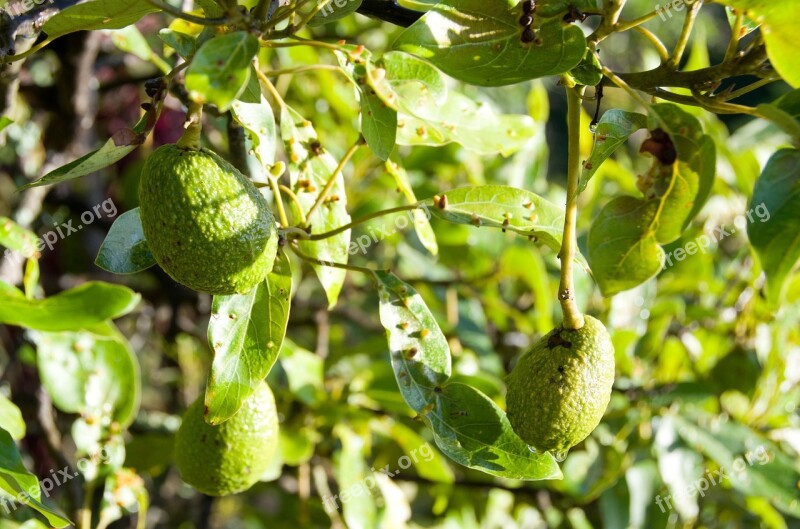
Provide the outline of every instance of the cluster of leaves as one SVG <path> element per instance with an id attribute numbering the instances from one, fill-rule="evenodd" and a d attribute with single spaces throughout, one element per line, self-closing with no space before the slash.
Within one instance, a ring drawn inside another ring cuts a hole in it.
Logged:
<path id="1" fill-rule="evenodd" d="M 523 81 L 560 74 L 565 85 L 596 85 L 615 75 L 602 66 L 575 13 L 609 13 L 614 1 L 538 1 L 533 27 L 538 41 L 521 43 L 518 2 L 447 1 L 411 3 L 428 12 L 397 35 L 390 51 L 379 54 L 361 45 L 327 41 L 337 31 L 381 30 L 374 39 L 389 48 L 384 27 L 349 17 L 361 2 L 351 2 L 331 17 L 323 17 L 324 4 L 294 3 L 274 13 L 293 29 L 294 19 L 310 22 L 302 37 L 276 25 L 274 34 L 253 27 L 251 16 L 210 1 L 200 2 L 205 17 L 230 17 L 221 30 L 179 20 L 157 33 L 165 57 L 131 24 L 158 9 L 146 1 L 92 0 L 61 11 L 42 26 L 48 41 L 78 30 L 125 28 L 113 33 L 115 46 L 145 62 L 153 63 L 166 77 L 148 96 L 148 108 L 137 125 L 116 133 L 101 148 L 51 172 L 27 186 L 61 183 L 106 169 L 143 145 L 167 103 L 168 92 L 228 115 L 245 133 L 253 179 L 272 190 L 286 245 L 264 283 L 243 295 L 213 297 L 208 324 L 203 321 L 171 346 L 188 385 L 203 381 L 209 423 L 228 420 L 265 376 L 275 390 L 285 420 L 281 424 L 281 450 L 265 482 L 276 481 L 289 467 L 308 477 L 311 465 L 317 494 L 310 515 L 324 526 L 323 498 L 331 496 L 326 467 L 330 461 L 339 491 L 354 491 L 374 476 L 369 492 L 340 503 L 348 527 L 390 526 L 410 519 L 412 506 L 402 489 L 370 468 L 395 467 L 399 456 L 438 446 L 425 461 L 413 460 L 420 493 L 412 509 L 465 526 L 480 508 L 486 519 L 535 526 L 591 527 L 589 518 L 607 527 L 668 526 L 670 516 L 652 500 L 663 487 L 683 520 L 750 522 L 746 511 L 772 527 L 786 527 L 780 513 L 798 518 L 797 378 L 788 367 L 796 357 L 799 285 L 791 273 L 800 257 L 797 243 L 799 99 L 797 90 L 753 111 L 794 135 L 795 146 L 775 152 L 759 177 L 756 153 L 732 145 L 747 145 L 748 131 L 729 137 L 725 127 L 711 115 L 672 103 L 647 104 L 645 114 L 622 109 L 606 111 L 583 150 L 581 226 L 589 228 L 576 295 L 585 308 L 609 316 L 620 377 L 606 422 L 559 467 L 550 454 L 534 454 L 512 431 L 503 411 L 503 375 L 528 340 L 554 326 L 557 259 L 565 213 L 554 203 L 564 198 L 545 178 L 547 93 L 542 84 Z M 128 432 L 140 411 L 140 361 L 111 319 L 145 316 L 132 289 L 93 281 L 50 297 L 41 297 L 35 235 L 3 218 L 0 244 L 26 256 L 24 291 L 0 282 L 0 323 L 26 328 L 43 386 L 61 412 L 73 418 L 74 459 L 92 463 L 81 467 L 88 494 L 101 483 L 105 491 L 98 511 L 99 526 L 146 508 L 145 483 L 165 473 L 170 432 L 147 437 Z M 772 66 L 787 82 L 798 87 L 786 12 L 797 9 L 789 2 L 728 1 L 734 24 L 760 26 Z M 704 226 L 725 223 L 727 211 L 714 203 L 764 205 L 770 222 L 750 221 L 751 260 L 746 242 L 737 237 L 716 259 L 705 253 L 665 269 L 665 256 L 702 234 Z M 118 217 L 97 254 L 96 265 L 132 281 L 154 265 L 135 206 Z M 25 436 L 23 416 L 8 399 L 2 399 L 0 488 L 12 495 L 34 488 L 36 479 L 25 467 L 14 440 Z M 375 341 L 375 328 L 341 312 L 331 333 L 327 358 L 304 332 L 293 331 L 313 307 L 336 313 L 376 303 L 388 343 Z M 701 500 L 682 493 L 709 470 L 729 471 L 758 448 L 767 455 Z M 415 237 L 407 237 L 383 218 L 379 241 L 361 220 L 410 211 Z M 537 508 L 514 495 L 532 487 L 518 480 L 553 480 L 539 487 L 557 502 Z M 65 527 L 69 520 L 39 496 L 25 497 L 53 526 Z M 349 262 L 368 236 L 369 268 Z M 308 501 L 284 494 L 279 508 L 290 514 Z M 632 155 L 627 141 L 646 128 L 651 137 Z M 769 141 L 786 143 L 776 127 L 760 122 Z M 274 77 L 305 76 L 287 91 Z M 258 509 L 240 504 L 242 518 L 258 520 Z M 399 190 L 399 200 L 370 186 Z M 720 165 L 737 169 L 719 181 Z M 740 381 L 736 365 L 744 364 L 747 379 Z M 478 483 L 478 492 L 459 486 L 461 482 Z M 205 333 L 212 358 L 196 335 Z"/>

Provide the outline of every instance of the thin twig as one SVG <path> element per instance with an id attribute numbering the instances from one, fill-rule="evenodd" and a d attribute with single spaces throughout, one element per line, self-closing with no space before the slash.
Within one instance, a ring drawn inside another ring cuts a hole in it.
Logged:
<path id="1" fill-rule="evenodd" d="M 313 264 L 350 271 L 354 271 L 369 274 L 373 274 L 375 270 L 366 267 L 362 267 L 355 265 L 325 261 L 310 256 L 300 251 L 294 244 L 289 246 L 293 253 L 303 260 Z"/>
<path id="2" fill-rule="evenodd" d="M 414 204 L 406 205 L 379 211 L 362 217 L 333 230 L 326 232 L 317 234 L 313 234 L 307 239 L 312 240 L 323 240 L 337 235 L 353 228 L 370 220 L 387 215 L 401 212 L 414 210 L 420 208 L 420 204 Z"/>
<path id="3" fill-rule="evenodd" d="M 672 68 L 677 68 L 688 45 L 695 22 L 700 9 L 703 4 L 703 0 L 698 0 L 688 8 L 681 33 L 671 56 L 667 62 L 667 65 Z"/>

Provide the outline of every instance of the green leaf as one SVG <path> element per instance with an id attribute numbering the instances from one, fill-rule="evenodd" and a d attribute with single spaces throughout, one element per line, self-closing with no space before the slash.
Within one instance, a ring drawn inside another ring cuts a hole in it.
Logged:
<path id="1" fill-rule="evenodd" d="M 589 260 L 595 277 L 604 295 L 608 296 L 635 287 L 655 275 L 666 263 L 666 255 L 660 245 L 671 243 L 679 238 L 706 202 L 714 182 L 716 167 L 716 152 L 713 140 L 704 133 L 698 120 L 674 104 L 657 104 L 650 107 L 649 126 L 652 135 L 643 145 L 642 150 L 653 155 L 653 164 L 647 174 L 640 177 L 639 186 L 644 195 L 642 199 L 629 196 L 617 197 L 603 208 L 591 227 L 588 238 Z"/>
<path id="2" fill-rule="evenodd" d="M 569 73 L 578 84 L 589 86 L 595 86 L 601 83 L 603 76 L 600 62 L 596 53 L 588 48 L 583 58 L 579 64 L 569 72 Z"/>
<path id="3" fill-rule="evenodd" d="M 647 201 L 628 196 L 622 196 L 614 199 L 603 208 L 591 226 L 588 237 L 588 256 L 593 274 L 603 294 L 607 296 L 635 287 L 658 273 L 662 268 L 665 257 L 663 250 L 656 240 L 654 227 L 656 223 L 659 206 L 658 201 Z"/>
<path id="4" fill-rule="evenodd" d="M 263 167 L 268 167 L 274 164 L 278 140 L 275 120 L 272 108 L 264 97 L 259 92 L 258 97 L 258 103 L 253 103 L 237 100 L 232 103 L 231 110 L 235 119 L 246 131 L 253 145 L 253 152 Z"/>
<path id="5" fill-rule="evenodd" d="M 114 164 L 132 152 L 141 144 L 157 122 L 162 108 L 163 99 L 166 94 L 166 90 L 161 90 L 153 100 L 151 107 L 132 129 L 120 129 L 99 149 L 91 152 L 69 163 L 54 170 L 35 181 L 22 186 L 20 190 L 38 186 L 54 184 L 87 175 Z M 89 4 L 79 4 L 77 7 Z"/>
<path id="6" fill-rule="evenodd" d="M 137 22 L 147 14 L 160 11 L 146 0 L 94 0 L 88 2 L 70 6 L 57 13 L 42 26 L 42 30 L 51 39 L 73 32 L 106 29 L 116 29 L 123 28 Z"/>
<path id="7" fill-rule="evenodd" d="M 399 389 L 405 400 L 411 408 L 420 413 L 432 402 L 435 391 L 450 378 L 451 364 L 449 345 L 436 320 L 418 293 L 390 272 L 376 271 L 374 275 L 377 285 L 379 296 L 381 322 L 386 331 L 393 366 Z"/>
<path id="8" fill-rule="evenodd" d="M 283 107 L 280 120 L 281 134 L 289 160 L 290 183 L 298 199 L 299 206 L 306 214 L 315 202 L 338 165 L 334 158 L 322 148 L 313 125 L 290 107 Z M 347 203 L 343 176 L 341 172 L 336 178 L 328 196 L 337 198 L 320 205 L 307 220 L 314 233 L 327 232 L 350 223 L 351 218 L 347 211 Z M 318 241 L 300 241 L 298 246 L 306 254 L 325 262 L 346 263 L 348 259 L 351 231 L 347 230 L 337 235 Z M 331 308 L 336 304 L 346 275 L 344 270 L 314 264 L 313 267 L 324 289 Z M 298 218 L 297 204 L 292 202 L 292 209 L 296 218 Z M 311 148 L 313 143 L 319 145 L 318 149 Z"/>
<path id="9" fill-rule="evenodd" d="M 6 296 L 0 304 L 0 322 L 43 331 L 54 331 L 75 330 L 90 327 L 109 319 L 117 318 L 130 312 L 140 302 L 140 295 L 125 287 L 101 282 L 88 282 L 79 286 L 44 299 L 21 299 L 15 296 Z"/>
<path id="10" fill-rule="evenodd" d="M 279 354 L 286 331 L 290 307 L 292 278 L 289 260 L 283 252 L 279 252 L 273 268 L 264 281 L 246 295 L 214 296 L 211 319 L 208 328 L 208 340 L 214 352 L 214 356 L 205 396 L 205 420 L 212 425 L 220 424 L 232 417 L 270 371 Z"/>
<path id="11" fill-rule="evenodd" d="M 514 187 L 497 185 L 480 186 L 456 188 L 443 194 L 437 203 L 433 198 L 422 202 L 435 216 L 450 222 L 475 226 L 505 229 L 529 237 L 535 237 L 537 241 L 558 252 L 560 248 L 564 221 L 564 210 L 531 192 Z"/>
<path id="12" fill-rule="evenodd" d="M 139 207 L 121 214 L 114 222 L 99 250 L 94 264 L 107 271 L 118 274 L 130 274 L 139 272 L 156 264 L 155 259 L 150 251 L 144 236 L 141 223 Z"/>
<path id="13" fill-rule="evenodd" d="M 326 397 L 324 386 L 324 360 L 310 351 L 298 346 L 289 339 L 285 338 L 280 354 L 280 363 L 287 376 L 290 391 L 302 402 L 310 406 L 316 405 Z"/>
<path id="14" fill-rule="evenodd" d="M 0 393 L 0 428 L 8 432 L 14 440 L 25 438 L 26 426 L 20 410 L 13 402 Z"/>
<path id="15" fill-rule="evenodd" d="M 91 330 L 72 332 L 34 332 L 30 334 L 37 347 L 37 363 L 41 380 L 57 407 L 67 413 L 75 413 L 95 419 L 97 424 L 103 424 L 104 420 L 117 421 L 123 429 L 131 424 L 138 411 L 141 393 L 139 364 L 135 354 L 126 340 L 111 323 L 97 326 Z"/>
<path id="16" fill-rule="evenodd" d="M 800 17 L 800 5 L 794 0 L 723 0 L 719 2 L 728 6 L 745 10 L 747 16 L 760 26 L 770 61 L 774 67 L 787 83 L 796 88 L 800 87 L 800 71 L 797 67 L 796 47 L 797 35 L 797 21 Z"/>
<path id="17" fill-rule="evenodd" d="M 33 256 L 37 249 L 38 238 L 36 234 L 20 226 L 9 218 L 0 216 L 0 245 L 5 247 L 12 251 L 18 252 L 25 257 L 29 257 Z"/>
<path id="18" fill-rule="evenodd" d="M 423 93 L 418 100 L 419 104 L 413 114 L 399 114 L 397 144 L 413 146 L 417 145 L 440 146 L 455 142 L 469 150 L 483 155 L 498 154 L 508 156 L 524 148 L 539 131 L 530 116 L 515 114 L 499 114 L 486 102 L 477 102 L 472 98 L 455 91 L 450 90 L 444 103 L 438 103 Z"/>
<path id="19" fill-rule="evenodd" d="M 482 86 L 497 86 L 513 84 L 544 76 L 561 74 L 575 67 L 584 58 L 586 43 L 582 30 L 576 26 L 564 23 L 560 18 L 544 19 L 537 15 L 534 26 L 540 45 L 521 42 L 522 29 L 519 23 L 520 13 L 517 0 L 505 0 L 501 2 L 487 2 L 483 0 L 447 0 L 438 4 L 398 37 L 393 47 L 429 60 L 446 73 L 459 80 Z"/>
<path id="20" fill-rule="evenodd" d="M 66 527 L 71 524 L 70 520 L 56 510 L 41 503 L 41 493 L 39 483 L 36 477 L 25 468 L 19 451 L 11 436 L 7 431 L 0 429 L 0 489 L 11 495 L 15 500 L 28 506 L 38 511 L 47 519 L 49 524 L 58 528 Z"/>
<path id="21" fill-rule="evenodd" d="M 430 223 L 430 213 L 428 209 L 417 208 L 412 211 L 416 233 L 422 245 L 433 255 L 437 255 L 438 251 L 438 246 L 435 234 Z M 387 161 L 385 165 L 387 171 L 394 179 L 398 189 L 406 198 L 409 204 L 417 204 L 417 199 L 404 168 L 392 161 Z"/>
<path id="22" fill-rule="evenodd" d="M 790 457 L 783 453 L 778 446 L 745 425 L 699 411 L 688 411 L 684 409 L 685 413 L 669 415 L 676 424 L 679 435 L 696 450 L 718 463 L 723 471 L 725 480 L 744 495 L 768 498 L 770 503 L 785 513 L 795 517 L 800 517 L 800 503 L 797 499 L 800 488 L 800 470 L 796 458 Z"/>
<path id="23" fill-rule="evenodd" d="M 167 45 L 176 51 L 179 55 L 185 59 L 192 58 L 196 51 L 197 42 L 194 36 L 167 28 L 163 28 L 158 33 L 158 37 Z"/>
<path id="24" fill-rule="evenodd" d="M 259 48 L 257 39 L 249 32 L 239 31 L 215 37 L 207 41 L 198 49 L 186 74 L 185 84 L 191 98 L 198 103 L 204 104 L 208 103 L 216 105 L 220 111 L 227 111 L 233 102 L 244 90 L 248 83 L 251 73 L 251 63 Z"/>
<path id="25" fill-rule="evenodd" d="M 783 149 L 774 154 L 765 167 L 755 186 L 748 210 L 750 216 L 754 210 L 761 209 L 767 215 L 759 215 L 760 222 L 749 222 L 747 226 L 748 234 L 752 246 L 767 276 L 766 294 L 769 301 L 776 306 L 782 301 L 786 288 L 786 281 L 800 258 L 800 149 Z"/>
<path id="26" fill-rule="evenodd" d="M 325 504 L 327 509 L 336 509 L 341 506 L 343 516 L 348 528 L 359 529 L 365 529 L 376 527 L 377 509 L 374 495 L 379 494 L 376 490 L 376 480 L 371 474 L 365 458 L 365 444 L 361 436 L 344 424 L 338 424 L 334 429 L 334 433 L 341 442 L 341 449 L 338 454 L 336 468 L 337 480 L 340 490 L 340 498 L 341 504 L 335 499 L 325 498 Z"/>
<path id="27" fill-rule="evenodd" d="M 533 453 L 525 443 L 514 432 L 504 412 L 490 399 L 478 390 L 461 383 L 448 383 L 433 395 L 432 404 L 420 413 L 423 420 L 433 431 L 436 444 L 446 455 L 459 464 L 499 477 L 524 480 L 560 479 L 562 475 L 557 463 L 549 453 Z"/>
<path id="28" fill-rule="evenodd" d="M 387 160 L 396 144 L 398 119 L 397 112 L 382 101 L 371 89 L 367 88 L 361 92 L 361 113 L 360 117 L 362 134 L 371 150 L 382 160 Z"/>
<path id="29" fill-rule="evenodd" d="M 0 116 L 0 132 L 1 132 L 7 127 L 14 122 L 12 119 L 7 116 Z"/>
<path id="30" fill-rule="evenodd" d="M 594 137 L 594 144 L 589 158 L 583 163 L 578 192 L 584 191 L 588 183 L 600 167 L 621 145 L 625 143 L 632 134 L 647 126 L 647 119 L 645 115 L 616 109 L 612 109 L 604 113 L 597 125 Z"/>

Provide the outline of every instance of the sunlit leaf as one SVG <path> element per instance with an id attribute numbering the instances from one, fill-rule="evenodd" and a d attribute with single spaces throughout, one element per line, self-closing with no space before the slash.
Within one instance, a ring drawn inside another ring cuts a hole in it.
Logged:
<path id="1" fill-rule="evenodd" d="M 126 27 L 138 21 L 148 14 L 159 10 L 146 0 L 93 0 L 88 2 L 70 6 L 60 11 L 44 23 L 42 30 L 49 38 L 53 39 L 72 32 L 105 29 L 117 29 Z"/>
<path id="2" fill-rule="evenodd" d="M 420 208 L 412 211 L 416 233 L 421 243 L 431 254 L 435 255 L 439 252 L 435 234 L 430 224 L 430 214 L 429 210 Z M 398 189 L 406 198 L 409 204 L 416 204 L 417 200 L 416 196 L 410 184 L 406 170 L 393 161 L 387 161 L 385 165 L 387 171 L 394 179 Z"/>
<path id="3" fill-rule="evenodd" d="M 156 264 L 155 259 L 150 251 L 144 236 L 141 223 L 139 208 L 135 208 L 120 215 L 114 222 L 99 250 L 94 264 L 110 272 L 120 274 L 132 274 L 146 269 Z"/>
<path id="4" fill-rule="evenodd" d="M 537 16 L 534 25 L 538 44 L 521 42 L 523 29 L 519 23 L 520 13 L 517 0 L 505 0 L 501 2 L 487 2 L 483 0 L 447 0 L 438 4 L 397 38 L 394 47 L 429 60 L 446 73 L 462 81 L 481 86 L 497 86 L 517 83 L 544 76 L 564 73 L 577 65 L 584 56 L 587 47 L 580 27 L 564 23 L 560 18 L 544 19 Z"/>
<path id="5" fill-rule="evenodd" d="M 606 160 L 621 146 L 625 143 L 632 134 L 648 125 L 646 115 L 615 109 L 604 112 L 597 125 L 594 137 L 594 145 L 590 156 L 583 164 L 579 186 L 579 192 L 583 191 L 602 164 Z"/>
<path id="6" fill-rule="evenodd" d="M 246 295 L 214 296 L 211 319 L 208 328 L 208 341 L 214 352 L 214 356 L 205 396 L 205 420 L 211 424 L 218 424 L 232 417 L 268 374 L 278 356 L 286 331 L 289 315 L 292 281 L 289 259 L 280 251 L 272 270 L 263 281 Z"/>
<path id="7" fill-rule="evenodd" d="M 99 282 L 89 282 L 74 288 L 44 299 L 21 299 L 14 296 L 5 296 L 0 305 L 0 322 L 44 331 L 59 331 L 86 328 L 110 319 L 114 319 L 130 312 L 140 302 L 140 296 L 126 287 Z M 103 300 L 102 304 L 97 302 Z"/>
<path id="8" fill-rule="evenodd" d="M 8 432 L 13 439 L 17 440 L 21 439 L 25 436 L 26 426 L 20 410 L 11 400 L 0 394 L 0 428 Z"/>
<path id="9" fill-rule="evenodd" d="M 251 75 L 251 62 L 259 48 L 257 39 L 250 33 L 243 31 L 239 31 L 215 37 L 202 45 L 197 51 L 186 73 L 185 85 L 193 100 L 199 103 L 215 104 L 220 111 L 226 111 L 245 88 Z"/>

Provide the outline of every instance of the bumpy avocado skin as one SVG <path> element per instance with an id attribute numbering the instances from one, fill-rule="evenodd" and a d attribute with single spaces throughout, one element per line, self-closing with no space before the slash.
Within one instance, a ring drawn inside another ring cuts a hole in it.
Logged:
<path id="1" fill-rule="evenodd" d="M 580 330 L 567 330 L 559 326 L 546 335 L 521 357 L 507 379 L 507 415 L 514 431 L 527 443 L 539 452 L 550 452 L 561 455 L 588 436 L 600 422 L 610 399 L 614 377 L 615 366 L 613 345 L 604 325 L 593 317 L 585 316 L 585 324 Z"/>
<path id="2" fill-rule="evenodd" d="M 241 492 L 252 487 L 268 469 L 277 449 L 279 424 L 273 395 L 267 384 L 262 382 L 254 393 L 245 402 L 240 410 L 231 418 L 216 427 L 208 424 L 203 420 L 204 400 L 202 396 L 188 408 L 176 436 L 175 449 L 175 461 L 183 480 L 202 493 L 213 496 L 223 496 Z"/>
<path id="3" fill-rule="evenodd" d="M 277 250 L 277 235 L 274 220 L 266 200 L 250 181 L 229 163 L 211 151 L 183 149 L 174 144 L 160 147 L 148 158 L 142 171 L 139 190 L 140 212 L 144 234 L 150 249 L 159 265 L 176 281 L 194 290 L 220 295 L 248 292 L 270 273 Z"/>

